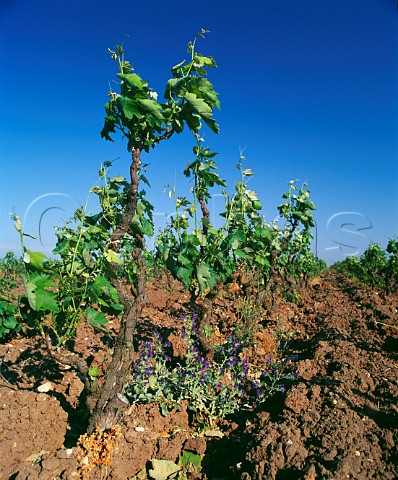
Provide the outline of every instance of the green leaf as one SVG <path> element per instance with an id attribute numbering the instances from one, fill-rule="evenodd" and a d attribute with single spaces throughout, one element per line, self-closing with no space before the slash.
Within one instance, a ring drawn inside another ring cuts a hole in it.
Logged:
<path id="1" fill-rule="evenodd" d="M 214 89 L 213 85 L 206 78 L 198 77 L 192 78 L 189 86 L 193 89 L 193 93 L 196 93 L 197 95 L 205 100 L 207 104 L 215 106 L 220 109 L 220 104 L 217 93 Z"/>
<path id="2" fill-rule="evenodd" d="M 171 69 L 171 74 L 172 72 L 173 76 L 179 78 L 180 76 L 179 71 L 184 64 L 185 64 L 185 60 L 183 60 L 183 61 L 176 65 Z"/>
<path id="3" fill-rule="evenodd" d="M 90 284 L 90 288 L 96 296 L 96 301 L 104 305 L 109 305 L 104 299 L 106 300 L 110 299 L 114 304 L 119 304 L 118 294 L 117 291 L 105 277 L 98 276 L 93 283 Z"/>
<path id="4" fill-rule="evenodd" d="M 59 307 L 57 301 L 56 296 L 54 292 L 43 289 L 38 288 L 36 291 L 36 310 L 42 311 L 46 311 L 59 312 Z"/>
<path id="5" fill-rule="evenodd" d="M 88 375 L 93 378 L 96 378 L 98 376 L 99 372 L 99 371 L 98 367 L 90 367 L 88 371 Z"/>
<path id="6" fill-rule="evenodd" d="M 171 97 L 181 97 L 186 90 L 187 86 L 187 82 L 189 82 L 189 79 L 185 77 L 181 78 L 174 78 L 167 81 L 164 97 L 167 99 Z"/>
<path id="7" fill-rule="evenodd" d="M 152 376 L 149 379 L 149 384 L 150 388 L 154 390 L 157 387 L 158 383 L 156 377 L 154 375 L 150 375 Z"/>
<path id="8" fill-rule="evenodd" d="M 202 292 L 206 290 L 208 288 L 212 289 L 214 286 L 216 282 L 216 278 L 213 270 L 208 265 L 201 263 L 197 266 L 197 278 L 200 288 Z"/>
<path id="9" fill-rule="evenodd" d="M 234 252 L 235 255 L 243 259 L 246 259 L 247 257 L 246 253 L 243 250 L 239 249 L 235 249 Z"/>
<path id="10" fill-rule="evenodd" d="M 245 241 L 246 237 L 245 233 L 241 230 L 237 230 L 231 235 L 230 240 L 231 247 L 234 251 L 236 249 Z"/>
<path id="11" fill-rule="evenodd" d="M 3 320 L 3 326 L 11 330 L 15 328 L 18 324 L 17 320 L 13 317 L 9 317 Z"/>
<path id="12" fill-rule="evenodd" d="M 86 249 L 84 249 L 82 253 L 82 256 L 84 264 L 89 267 L 93 262 L 93 260 L 88 250 Z"/>
<path id="13" fill-rule="evenodd" d="M 138 109 L 137 101 L 126 98 L 120 97 L 118 97 L 116 101 L 117 101 L 118 108 L 120 109 L 125 117 L 130 120 L 134 118 L 135 117 L 139 119 L 143 118 L 144 115 L 140 112 L 139 107 Z"/>
<path id="14" fill-rule="evenodd" d="M 196 132 L 200 131 L 201 125 L 200 118 L 198 114 L 189 110 L 184 110 L 183 114 L 183 118 L 191 131 Z"/>
<path id="15" fill-rule="evenodd" d="M 168 460 L 163 460 L 151 459 L 152 468 L 148 472 L 151 479 L 156 480 L 166 480 L 172 475 L 176 473 L 182 469 L 173 462 Z"/>
<path id="16" fill-rule="evenodd" d="M 179 254 L 177 258 L 180 263 L 186 267 L 189 267 L 190 271 L 192 270 L 191 266 L 194 259 L 193 259 L 191 255 L 189 255 L 189 251 L 185 251 L 180 254 Z"/>
<path id="17" fill-rule="evenodd" d="M 87 309 L 85 313 L 87 321 L 94 328 L 101 329 L 101 326 L 105 325 L 109 322 L 103 312 L 98 312 L 98 311 L 91 307 Z"/>
<path id="18" fill-rule="evenodd" d="M 186 468 L 192 465 L 195 467 L 196 471 L 200 471 L 202 467 L 201 464 L 202 459 L 201 455 L 197 454 L 194 453 L 190 451 L 184 450 L 181 456 L 180 457 L 179 461 L 182 465 L 182 466 Z"/>
<path id="19" fill-rule="evenodd" d="M 200 230 L 198 229 L 194 231 L 194 233 L 198 239 L 201 246 L 204 247 L 207 245 L 207 236 L 203 234 L 204 233 Z"/>
<path id="20" fill-rule="evenodd" d="M 56 298 L 56 294 L 52 291 L 46 289 L 56 287 L 54 281 L 50 279 L 48 275 L 39 274 L 36 272 L 30 277 L 30 281 L 25 284 L 25 287 L 29 304 L 34 311 L 48 311 L 59 312 L 59 307 Z"/>
<path id="21" fill-rule="evenodd" d="M 116 183 L 124 182 L 126 180 L 125 177 L 119 175 L 119 176 L 114 177 L 108 181 L 110 181 L 110 183 L 113 183 L 118 182 Z"/>
<path id="22" fill-rule="evenodd" d="M 46 255 L 40 252 L 33 252 L 29 250 L 27 250 L 24 254 L 24 262 L 29 264 L 35 269 L 41 271 L 43 270 L 43 260 L 47 258 Z"/>
<path id="23" fill-rule="evenodd" d="M 58 254 L 62 256 L 64 253 L 68 252 L 70 248 L 68 240 L 64 240 L 62 241 L 57 243 L 56 247 L 53 249 L 52 253 L 54 254 Z"/>
<path id="24" fill-rule="evenodd" d="M 203 66 L 211 68 L 217 68 L 216 62 L 215 61 L 213 57 L 209 56 L 203 56 L 199 54 L 193 56 L 193 61 L 196 65 Z"/>
<path id="25" fill-rule="evenodd" d="M 140 180 L 150 187 L 151 187 L 151 186 L 146 176 L 142 174 L 140 174 Z"/>
<path id="26" fill-rule="evenodd" d="M 139 89 L 143 89 L 144 84 L 140 76 L 136 74 L 132 73 L 128 74 L 118 73 L 117 76 L 126 83 L 129 87 Z"/>
<path id="27" fill-rule="evenodd" d="M 185 287 L 185 288 L 189 288 L 191 281 L 191 270 L 190 270 L 185 267 L 179 267 L 176 273 L 178 277 L 183 283 Z"/>
<path id="28" fill-rule="evenodd" d="M 219 132 L 219 126 L 213 118 L 203 117 L 203 120 L 206 124 L 214 133 L 218 134 Z"/>
<path id="29" fill-rule="evenodd" d="M 212 113 L 212 109 L 203 99 L 199 98 L 196 94 L 187 92 L 184 96 L 185 100 L 186 98 L 187 103 L 191 109 L 202 117 L 210 117 Z"/>
<path id="30" fill-rule="evenodd" d="M 103 138 L 104 138 L 109 141 L 113 142 L 113 140 L 111 136 L 110 137 L 110 133 L 114 133 L 116 132 L 115 128 L 116 124 L 116 118 L 112 116 L 113 117 L 108 117 L 104 119 L 104 126 L 100 133 L 102 139 Z"/>
<path id="31" fill-rule="evenodd" d="M 258 201 L 258 196 L 256 192 L 252 190 L 245 190 L 245 193 L 248 198 L 252 201 Z"/>
<path id="32" fill-rule="evenodd" d="M 150 237 L 153 236 L 154 232 L 154 227 L 153 222 L 152 222 L 148 219 L 145 217 L 141 217 L 140 221 L 141 225 L 141 230 L 142 234 L 146 235 Z"/>
<path id="33" fill-rule="evenodd" d="M 139 99 L 138 102 L 140 106 L 158 120 L 162 122 L 164 121 L 164 118 L 161 111 L 162 109 L 161 105 L 159 103 L 152 99 Z"/>
<path id="34" fill-rule="evenodd" d="M 121 261 L 117 254 L 117 253 L 112 250 L 107 250 L 105 251 L 104 252 L 104 256 L 106 260 L 110 263 L 119 264 L 121 263 Z"/>

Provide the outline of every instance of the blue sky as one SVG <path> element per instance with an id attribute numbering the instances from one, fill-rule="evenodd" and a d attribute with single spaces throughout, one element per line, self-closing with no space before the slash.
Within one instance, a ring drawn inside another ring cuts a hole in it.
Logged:
<path id="1" fill-rule="evenodd" d="M 124 141 L 109 143 L 100 138 L 109 83 L 115 78 L 115 65 L 107 53 L 108 48 L 124 41 L 126 55 L 138 73 L 161 95 L 172 66 L 187 58 L 186 45 L 202 27 L 212 31 L 198 46 L 200 53 L 214 56 L 219 68 L 209 72 L 209 77 L 220 95 L 221 109 L 215 115 L 220 127 L 220 135 L 205 131 L 205 143 L 220 154 L 216 157 L 220 175 L 227 180 L 231 192 L 239 174 L 235 168 L 241 148 L 245 147 L 246 166 L 256 173 L 249 186 L 258 192 L 267 220 L 275 219 L 278 205 L 290 179 L 307 180 L 316 209 L 318 254 L 329 262 L 344 259 L 347 254 L 361 253 L 371 241 L 385 246 L 389 238 L 398 232 L 398 163 L 397 159 L 398 105 L 398 50 L 396 1 L 390 0 L 249 0 L 241 2 L 203 0 L 199 2 L 175 1 L 7 0 L 0 5 L 1 92 L 0 151 L 0 256 L 10 249 L 19 252 L 18 237 L 7 214 L 14 209 L 24 220 L 27 233 L 41 236 L 41 242 L 29 243 L 30 248 L 49 252 L 54 242 L 53 227 L 72 215 L 74 209 L 85 201 L 88 189 L 95 182 L 100 163 L 117 158 L 111 173 L 127 175 L 130 159 Z M 148 195 L 155 206 L 157 224 L 161 227 L 173 210 L 173 204 L 163 192 L 165 184 L 176 184 L 181 195 L 186 193 L 187 184 L 182 172 L 190 158 L 193 141 L 187 131 L 155 149 L 144 159 L 149 162 L 148 177 L 153 187 Z M 222 208 L 220 192 L 216 190 L 210 206 L 215 213 Z"/>

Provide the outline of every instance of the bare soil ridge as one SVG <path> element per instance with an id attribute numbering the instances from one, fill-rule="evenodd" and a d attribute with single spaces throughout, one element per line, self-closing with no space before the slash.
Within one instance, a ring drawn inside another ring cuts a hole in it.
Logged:
<path id="1" fill-rule="evenodd" d="M 270 355 L 273 346 L 266 332 L 270 325 L 282 322 L 299 332 L 289 343 L 288 352 L 299 355 L 297 367 L 301 377 L 288 386 L 285 394 L 277 394 L 257 411 L 235 415 L 219 425 L 224 434 L 222 438 L 193 435 L 192 418 L 184 404 L 178 412 L 163 417 L 156 404 L 133 405 L 124 412 L 121 435 L 116 442 L 109 465 L 90 471 L 83 468 L 87 461 L 85 449 L 75 446 L 79 434 L 85 432 L 84 413 L 78 408 L 84 386 L 74 371 L 59 365 L 45 354 L 45 345 L 39 337 L 19 337 L 0 345 L 0 417 L 1 439 L 0 480 L 106 478 L 121 480 L 133 479 L 153 459 L 177 461 L 182 451 L 187 450 L 203 456 L 201 472 L 187 472 L 187 478 L 216 480 L 305 479 L 398 479 L 398 338 L 397 333 L 398 295 L 384 296 L 332 272 L 315 281 L 302 293 L 300 303 L 280 301 L 264 320 L 255 337 L 256 348 L 246 350 L 246 356 Z M 139 337 L 145 338 L 155 324 L 168 334 L 176 356 L 179 348 L 176 318 L 190 309 L 187 296 L 175 282 L 172 287 L 156 280 L 149 288 L 148 299 L 139 328 Z M 101 364 L 111 348 L 89 330 L 80 328 L 75 348 L 95 366 Z M 214 300 L 212 321 L 221 329 L 236 322 L 236 298 L 226 293 Z"/>

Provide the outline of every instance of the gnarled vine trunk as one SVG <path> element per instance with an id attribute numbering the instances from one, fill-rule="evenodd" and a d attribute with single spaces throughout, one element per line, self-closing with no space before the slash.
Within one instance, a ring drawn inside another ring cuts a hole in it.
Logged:
<path id="1" fill-rule="evenodd" d="M 137 266 L 138 275 L 133 285 L 125 285 L 122 278 L 118 275 L 119 265 L 114 265 L 116 273 L 115 288 L 117 289 L 120 301 L 124 308 L 119 330 L 115 344 L 112 360 L 106 372 L 104 380 L 98 391 L 92 390 L 87 398 L 87 402 L 91 415 L 89 420 L 88 433 L 92 433 L 97 428 L 104 430 L 119 422 L 124 409 L 127 405 L 123 392 L 133 361 L 134 354 L 133 335 L 136 324 L 140 317 L 146 295 L 145 286 L 146 265 L 143 258 L 144 240 L 142 236 L 131 232 L 130 225 L 136 211 L 138 200 L 139 175 L 141 164 L 141 149 L 132 148 L 132 162 L 130 168 L 130 174 L 131 186 L 128 194 L 126 206 L 118 228 L 111 234 L 112 248 L 117 253 L 120 249 L 122 237 L 126 234 L 134 234 L 136 242 L 136 246 L 133 251 L 133 261 Z"/>

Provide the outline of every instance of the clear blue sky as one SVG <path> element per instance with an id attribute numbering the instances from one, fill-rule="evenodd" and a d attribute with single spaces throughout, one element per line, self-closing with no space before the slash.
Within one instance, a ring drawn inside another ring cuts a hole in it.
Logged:
<path id="1" fill-rule="evenodd" d="M 386 245 L 388 238 L 398 232 L 398 163 L 397 159 L 398 85 L 397 9 L 395 0 L 247 0 L 243 2 L 204 0 L 199 2 L 175 1 L 5 0 L 0 5 L 1 82 L 0 155 L 0 256 L 8 250 L 19 251 L 17 234 L 7 214 L 13 209 L 26 220 L 25 231 L 34 235 L 41 234 L 43 245 L 28 243 L 29 248 L 49 250 L 54 242 L 53 225 L 62 223 L 85 198 L 89 187 L 95 182 L 100 163 L 120 157 L 114 164 L 113 173 L 127 175 L 130 159 L 124 142 L 109 143 L 100 138 L 109 83 L 115 78 L 115 67 L 106 49 L 124 41 L 126 55 L 136 70 L 161 95 L 172 66 L 187 58 L 186 45 L 202 27 L 212 31 L 197 47 L 201 53 L 214 56 L 219 68 L 208 74 L 220 95 L 221 109 L 215 113 L 221 130 L 218 136 L 205 131 L 206 144 L 218 152 L 219 173 L 227 180 L 231 193 L 238 173 L 235 169 L 240 147 L 245 147 L 246 163 L 256 174 L 249 187 L 258 192 L 267 220 L 272 220 L 290 179 L 307 180 L 316 206 L 318 254 L 329 261 L 340 260 L 348 253 L 363 252 L 370 241 Z M 186 132 L 156 149 L 146 158 L 150 163 L 148 177 L 152 185 L 151 196 L 160 226 L 173 210 L 173 204 L 163 192 L 163 185 L 175 182 L 183 195 L 185 178 L 181 173 L 191 156 L 192 137 Z M 223 205 L 217 194 L 210 205 L 216 211 Z"/>

